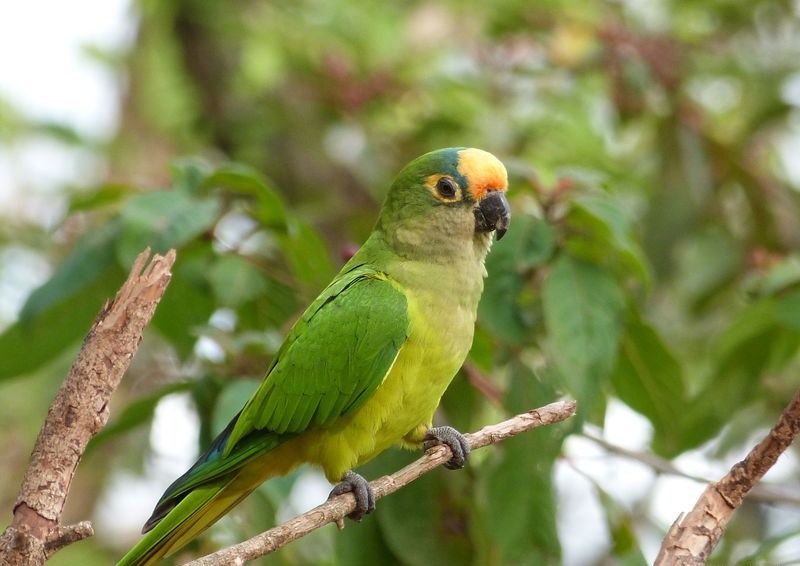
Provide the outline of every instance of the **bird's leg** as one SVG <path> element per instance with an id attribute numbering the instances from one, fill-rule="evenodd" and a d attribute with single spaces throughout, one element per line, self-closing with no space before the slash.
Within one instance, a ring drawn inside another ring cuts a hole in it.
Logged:
<path id="1" fill-rule="evenodd" d="M 352 520 L 359 521 L 367 514 L 371 513 L 375 508 L 375 498 L 373 490 L 366 479 L 359 474 L 352 471 L 347 471 L 339 482 L 330 492 L 328 499 L 345 493 L 352 492 L 356 501 L 356 509 L 346 516 Z"/>
<path id="2" fill-rule="evenodd" d="M 439 426 L 428 429 L 424 439 L 424 446 L 425 450 L 437 445 L 443 444 L 449 447 L 452 452 L 452 458 L 444 464 L 446 468 L 454 470 L 463 468 L 470 452 L 470 447 L 466 437 L 455 429 L 449 426 Z"/>

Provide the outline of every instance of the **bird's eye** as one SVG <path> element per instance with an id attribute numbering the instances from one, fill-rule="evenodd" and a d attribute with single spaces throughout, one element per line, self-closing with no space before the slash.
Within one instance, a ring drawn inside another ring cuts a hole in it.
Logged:
<path id="1" fill-rule="evenodd" d="M 450 178 L 446 177 L 441 177 L 436 183 L 436 191 L 442 198 L 447 199 L 454 199 L 457 193 L 458 187 L 455 181 Z"/>

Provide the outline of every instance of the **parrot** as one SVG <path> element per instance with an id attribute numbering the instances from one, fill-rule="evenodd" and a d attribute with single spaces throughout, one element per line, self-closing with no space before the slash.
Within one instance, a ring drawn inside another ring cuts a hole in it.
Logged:
<path id="1" fill-rule="evenodd" d="M 495 234 L 498 241 L 508 231 L 511 213 L 506 193 L 508 182 L 506 168 L 493 154 L 476 148 L 455 147 L 429 152 L 406 164 L 391 184 L 371 235 L 292 326 L 256 391 L 193 465 L 167 488 L 144 527 L 142 539 L 118 562 L 116 566 L 148 566 L 177 551 L 226 514 L 267 479 L 287 474 L 304 463 L 319 466 L 334 487 L 329 497 L 352 491 L 357 507 L 348 517 L 357 521 L 375 509 L 375 497 L 366 479 L 353 470 L 391 446 L 426 449 L 439 443 L 449 446 L 454 456 L 445 465 L 453 470 L 464 466 L 470 449 L 466 438 L 451 426 L 433 426 L 434 414 L 445 391 L 463 363 L 471 347 L 486 270 L 484 264 Z"/>

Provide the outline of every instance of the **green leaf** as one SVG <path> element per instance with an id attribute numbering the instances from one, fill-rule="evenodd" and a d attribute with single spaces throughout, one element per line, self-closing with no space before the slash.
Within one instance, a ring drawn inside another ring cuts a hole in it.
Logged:
<path id="1" fill-rule="evenodd" d="M 218 259 L 214 264 L 209 274 L 209 280 L 215 295 L 221 306 L 236 306 L 256 297 L 266 289 L 265 276 L 251 263 L 241 256 L 233 255 L 227 255 Z"/>
<path id="2" fill-rule="evenodd" d="M 748 291 L 758 296 L 768 296 L 773 295 L 790 287 L 797 286 L 800 282 L 800 257 L 792 255 L 786 257 L 781 261 L 775 265 L 771 266 L 766 273 L 760 273 L 750 281 L 748 283 Z"/>
<path id="3" fill-rule="evenodd" d="M 83 339 L 105 301 L 112 298 L 125 276 L 114 260 L 114 247 L 118 232 L 118 224 L 112 221 L 99 229 L 89 232 L 79 239 L 74 250 L 55 271 L 48 281 L 32 292 L 21 310 L 18 322 L 7 329 L 0 337 L 0 379 L 12 377 L 34 371 L 56 357 L 67 348 Z"/>
<path id="4" fill-rule="evenodd" d="M 315 230 L 308 225 L 300 221 L 292 221 L 287 234 L 279 236 L 282 248 L 296 278 L 311 290 L 316 292 L 324 288 L 332 278 L 334 274 L 334 269 L 325 244 Z"/>
<path id="5" fill-rule="evenodd" d="M 291 317 L 298 316 L 298 311 L 306 304 L 299 301 L 296 290 L 272 278 L 261 276 L 264 284 L 264 290 L 254 300 L 238 305 L 239 327 L 253 329 L 260 333 L 269 328 L 281 329 L 286 330 L 285 326 Z"/>
<path id="6" fill-rule="evenodd" d="M 286 229 L 288 223 L 286 210 L 283 200 L 279 194 L 257 170 L 240 164 L 230 164 L 219 168 L 210 175 L 205 181 L 206 187 L 219 187 L 233 193 L 254 197 L 257 203 L 253 215 L 264 227 Z"/>
<path id="7" fill-rule="evenodd" d="M 459 566 L 468 563 L 472 552 L 466 529 L 466 504 L 458 495 L 468 490 L 466 474 L 450 474 L 444 469 L 425 475 L 404 487 L 402 491 L 380 501 L 380 513 L 376 513 L 385 544 L 395 555 L 403 557 L 403 564 L 410 566 L 448 565 Z M 411 455 L 394 450 L 385 452 L 380 456 L 381 466 L 389 466 L 389 471 L 396 471 L 408 463 Z"/>
<path id="8" fill-rule="evenodd" d="M 337 533 L 334 538 L 336 554 L 338 564 L 350 566 L 372 566 L 377 565 L 398 566 L 402 564 L 392 552 L 383 539 L 379 522 L 377 518 L 373 520 L 365 520 L 357 524 L 348 525 L 343 531 Z M 379 504 L 382 512 L 384 499 Z"/>
<path id="9" fill-rule="evenodd" d="M 503 239 L 494 243 L 491 252 L 486 260 L 487 268 L 497 267 L 503 269 L 511 269 L 520 272 L 543 265 L 552 255 L 555 249 L 555 233 L 552 226 L 542 218 L 529 214 L 524 213 L 514 216 L 511 226 Z"/>
<path id="10" fill-rule="evenodd" d="M 116 204 L 122 201 L 137 190 L 133 186 L 119 183 L 108 183 L 89 191 L 73 194 L 70 199 L 68 211 L 70 214 L 78 212 L 89 211 Z"/>
<path id="11" fill-rule="evenodd" d="M 355 563 L 386 564 L 401 563 L 405 566 L 455 565 L 470 564 L 473 552 L 468 533 L 469 517 L 468 494 L 472 492 L 470 475 L 465 473 L 451 473 L 443 468 L 424 475 L 389 497 L 382 499 L 378 502 L 379 511 L 363 523 L 352 526 L 357 530 L 370 520 L 379 526 L 378 530 L 371 529 L 372 540 L 364 551 L 375 557 L 374 561 L 359 560 Z M 358 468 L 359 473 L 370 479 L 395 472 L 417 458 L 421 454 L 397 449 L 388 449 L 373 460 Z M 360 552 L 363 535 L 351 536 L 346 535 L 341 538 L 337 537 L 337 555 L 341 557 L 354 555 Z M 341 564 L 351 564 L 347 560 Z"/>
<path id="12" fill-rule="evenodd" d="M 96 274 L 94 280 L 86 284 L 77 292 L 57 302 L 49 302 L 45 308 L 37 309 L 36 315 L 29 315 L 11 326 L 0 335 L 0 380 L 29 373 L 43 366 L 60 354 L 67 348 L 77 344 L 86 336 L 94 319 L 107 299 L 111 299 L 125 278 L 125 273 L 115 265 L 107 265 L 105 270 Z"/>
<path id="13" fill-rule="evenodd" d="M 742 269 L 744 258 L 735 237 L 725 230 L 714 228 L 692 236 L 677 254 L 680 277 L 678 283 L 680 290 L 689 297 L 692 308 L 701 312 L 718 300 L 723 289 L 735 282 Z"/>
<path id="14" fill-rule="evenodd" d="M 222 389 L 217 399 L 213 417 L 212 428 L 215 434 L 224 429 L 232 418 L 238 413 L 253 394 L 261 383 L 262 379 L 254 379 L 244 378 L 232 380 Z"/>
<path id="15" fill-rule="evenodd" d="M 625 299 L 612 275 L 596 265 L 563 255 L 557 259 L 543 285 L 542 294 L 544 315 L 548 334 L 548 348 L 566 382 L 585 411 L 589 410 L 615 365 Z"/>
<path id="16" fill-rule="evenodd" d="M 172 182 L 173 187 L 178 191 L 190 195 L 197 194 L 206 187 L 205 181 L 209 175 L 211 167 L 207 162 L 202 159 L 195 157 L 185 157 L 174 160 L 171 164 Z"/>
<path id="17" fill-rule="evenodd" d="M 142 194 L 129 201 L 121 214 L 121 232 L 117 248 L 117 254 L 121 264 L 128 266 L 147 245 L 156 253 L 165 253 L 171 248 L 179 248 L 211 228 L 220 214 L 221 204 L 217 199 L 192 196 L 186 192 L 178 190 L 164 190 Z"/>
<path id="18" fill-rule="evenodd" d="M 76 243 L 72 252 L 45 283 L 31 293 L 22 308 L 19 316 L 20 322 L 24 325 L 57 303 L 67 300 L 82 292 L 87 286 L 91 285 L 108 273 L 114 265 L 114 246 L 119 233 L 119 222 L 112 221 L 83 235 Z M 100 302 L 107 297 L 101 297 Z"/>
<path id="19" fill-rule="evenodd" d="M 800 331 L 800 289 L 787 294 L 777 299 L 776 310 L 776 317 L 778 322 L 796 331 Z"/>
<path id="20" fill-rule="evenodd" d="M 481 322 L 494 334 L 502 340 L 521 345 L 532 341 L 534 328 L 538 321 L 538 313 L 534 307 L 535 302 L 532 297 L 527 282 L 530 277 L 530 270 L 545 263 L 552 254 L 555 246 L 555 235 L 551 226 L 544 221 L 531 215 L 522 215 L 514 218 L 513 225 L 503 240 L 494 244 L 486 262 L 488 275 L 478 311 Z"/>
<path id="21" fill-rule="evenodd" d="M 618 397 L 629 406 L 648 418 L 654 426 L 656 433 L 655 443 L 668 447 L 667 451 L 674 450 L 677 421 L 686 402 L 682 367 L 654 329 L 636 316 L 635 320 L 630 321 L 626 324 L 620 340 L 621 346 L 617 367 L 612 377 L 612 382 Z"/>
<path id="22" fill-rule="evenodd" d="M 788 541 L 796 540 L 800 533 L 800 529 L 790 525 L 787 531 L 771 536 L 762 537 L 760 540 L 754 541 L 757 545 L 754 551 L 748 548 L 749 554 L 737 560 L 734 566 L 748 566 L 777 564 L 781 563 L 777 556 L 781 554 L 778 550 L 780 546 Z M 786 562 L 787 566 L 792 562 Z"/>
<path id="23" fill-rule="evenodd" d="M 778 372 L 795 358 L 800 341 L 800 333 L 787 323 L 787 317 L 791 318 L 791 309 L 784 313 L 784 307 L 774 298 L 768 297 L 751 304 L 740 313 L 714 346 L 709 359 L 711 365 L 708 378 L 700 390 L 684 408 L 678 416 L 677 422 L 681 430 L 681 440 L 678 449 L 684 450 L 698 445 L 712 437 L 729 421 L 730 415 L 758 398 L 755 394 L 760 385 L 761 377 L 767 372 Z"/>
<path id="24" fill-rule="evenodd" d="M 736 357 L 746 343 L 750 342 L 774 327 L 778 320 L 778 311 L 774 299 L 766 298 L 751 304 L 741 312 L 725 331 L 712 351 L 712 359 L 718 367 L 729 364 L 729 360 Z"/>
<path id="25" fill-rule="evenodd" d="M 197 339 L 196 328 L 206 324 L 216 307 L 207 276 L 211 266 L 213 254 L 208 246 L 196 246 L 183 249 L 173 269 L 173 277 L 153 317 L 152 324 L 176 349 L 179 355 L 184 358 L 192 352 Z"/>
<path id="26" fill-rule="evenodd" d="M 552 480 L 554 463 L 560 452 L 568 427 L 557 424 L 519 435 L 491 448 L 493 452 L 479 478 L 477 499 L 482 502 L 476 513 L 476 524 L 472 530 L 479 543 L 477 564 L 559 564 L 561 551 L 556 526 L 556 499 Z M 523 364 L 516 362 L 511 365 L 510 385 L 504 404 L 511 413 L 520 413 L 539 405 L 555 396 L 552 386 L 541 381 Z"/>
<path id="27" fill-rule="evenodd" d="M 573 199 L 566 221 L 575 233 L 566 240 L 564 246 L 573 255 L 591 262 L 613 266 L 619 264 L 628 272 L 634 275 L 645 285 L 649 285 L 651 281 L 650 268 L 628 217 L 608 194 L 598 194 L 582 195 Z"/>

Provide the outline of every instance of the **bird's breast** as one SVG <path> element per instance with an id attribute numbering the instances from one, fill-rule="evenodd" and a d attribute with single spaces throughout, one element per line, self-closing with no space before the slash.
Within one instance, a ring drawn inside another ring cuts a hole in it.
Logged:
<path id="1" fill-rule="evenodd" d="M 409 321 L 408 338 L 400 350 L 387 376 L 371 397 L 356 411 L 329 430 L 323 432 L 318 455 L 309 459 L 322 465 L 330 481 L 337 481 L 345 471 L 369 460 L 390 446 L 399 443 L 412 431 L 421 426 L 428 426 L 444 392 L 463 363 L 472 343 L 478 301 L 482 284 L 482 272 L 476 271 L 472 287 L 462 280 L 464 273 L 428 273 L 428 277 L 414 277 L 413 264 L 399 277 L 391 276 L 407 298 Z"/>

